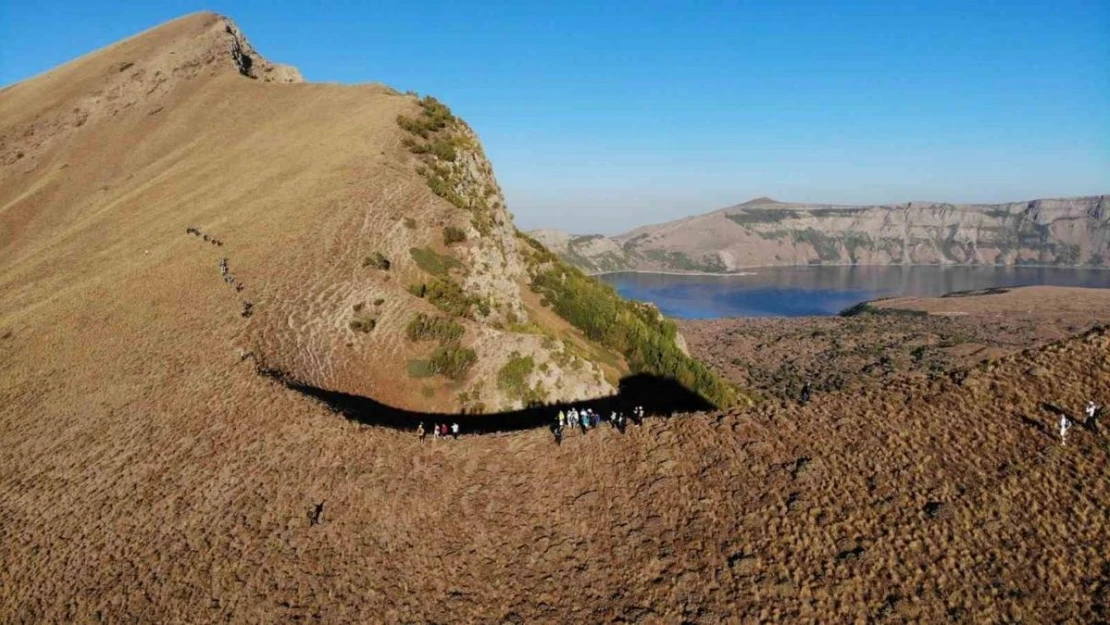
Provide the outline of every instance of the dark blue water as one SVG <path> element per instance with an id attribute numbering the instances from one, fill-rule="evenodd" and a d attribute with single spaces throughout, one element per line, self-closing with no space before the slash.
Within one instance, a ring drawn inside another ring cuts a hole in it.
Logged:
<path id="1" fill-rule="evenodd" d="M 730 317 L 833 315 L 855 304 L 880 297 L 899 296 L 936 296 L 952 292 L 990 288 L 1036 285 L 1075 286 L 1110 288 L 1110 270 L 1030 267 L 954 267 L 818 266 L 762 268 L 750 270 L 754 275 L 711 276 L 634 273 L 619 273 L 600 276 L 602 280 L 614 286 L 624 297 L 654 303 L 668 316 L 691 319 Z"/>

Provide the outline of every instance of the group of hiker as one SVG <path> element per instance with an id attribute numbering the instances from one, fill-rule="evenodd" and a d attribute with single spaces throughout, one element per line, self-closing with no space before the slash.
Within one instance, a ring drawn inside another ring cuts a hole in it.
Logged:
<path id="1" fill-rule="evenodd" d="M 607 419 L 589 407 L 579 410 L 572 406 L 568 412 L 560 410 L 552 427 L 556 443 L 560 445 L 566 428 L 580 428 L 582 434 L 586 434 L 589 430 L 599 428 L 602 421 L 608 421 L 611 426 L 624 433 L 628 419 L 621 411 L 612 411 Z M 645 414 L 642 406 L 637 406 L 631 412 L 631 418 L 636 425 L 641 425 Z"/>
<path id="2" fill-rule="evenodd" d="M 607 418 L 590 408 L 584 408 L 580 410 L 574 407 L 567 411 L 560 410 L 557 415 L 555 423 L 551 427 L 557 443 L 561 443 L 566 428 L 579 428 L 583 434 L 599 427 L 603 421 L 608 421 L 611 426 L 624 434 L 629 418 L 637 425 L 641 425 L 645 416 L 645 412 L 643 406 L 635 406 L 627 418 L 621 411 L 611 411 Z M 430 429 L 431 437 L 435 440 L 451 438 L 457 440 L 460 435 L 460 427 L 458 422 L 433 424 Z M 424 441 L 428 438 L 429 428 L 426 428 L 424 422 L 420 422 L 415 430 L 420 441 Z"/>
<path id="3" fill-rule="evenodd" d="M 452 422 L 449 427 L 446 423 L 438 424 L 433 424 L 431 429 L 433 440 L 446 439 L 451 436 L 455 440 L 459 439 L 460 427 L 457 422 Z M 417 434 L 420 441 L 424 441 L 427 437 L 427 432 L 423 422 L 420 422 L 417 428 Z"/>
<path id="4" fill-rule="evenodd" d="M 1093 433 L 1099 434 L 1097 420 L 1102 415 L 1103 407 L 1090 400 L 1087 404 L 1084 411 L 1086 418 L 1083 424 L 1084 428 Z M 1061 413 L 1059 425 L 1059 432 L 1062 445 L 1066 445 L 1067 436 L 1069 431 L 1073 425 L 1073 423 L 1066 413 Z"/>

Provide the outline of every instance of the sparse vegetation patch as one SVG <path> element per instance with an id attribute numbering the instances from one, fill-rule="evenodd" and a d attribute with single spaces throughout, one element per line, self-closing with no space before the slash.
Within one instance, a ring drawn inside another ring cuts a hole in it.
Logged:
<path id="1" fill-rule="evenodd" d="M 565 264 L 536 240 L 519 232 L 517 236 L 528 245 L 521 249 L 526 258 L 534 290 L 549 302 L 555 312 L 585 333 L 588 338 L 623 354 L 633 372 L 651 374 L 671 378 L 720 407 L 732 406 L 739 398 L 736 389 L 721 379 L 702 363 L 684 354 L 676 344 L 677 329 L 673 322 L 666 319 L 653 306 L 624 300 L 610 287 Z"/>
<path id="2" fill-rule="evenodd" d="M 472 213 L 471 223 L 482 236 L 489 235 L 498 221 L 492 211 L 502 207 L 496 199 L 497 189 L 490 179 L 475 178 L 471 167 L 459 162 L 466 155 L 484 158 L 465 123 L 453 116 L 447 107 L 433 98 L 426 97 L 419 101 L 421 112 L 418 118 L 411 118 L 403 115 L 398 117 L 398 124 L 414 136 L 404 139 L 405 147 L 420 159 L 421 164 L 416 171 L 424 177 L 431 191 L 459 208 Z M 480 168 L 487 177 L 492 174 L 487 163 L 481 163 Z"/>
<path id="3" fill-rule="evenodd" d="M 457 342 L 463 335 L 464 329 L 459 323 L 447 318 L 430 316 L 419 312 L 410 322 L 406 329 L 407 338 L 412 341 L 436 340 L 443 344 Z"/>
<path id="4" fill-rule="evenodd" d="M 433 352 L 428 362 L 433 372 L 454 380 L 462 379 L 477 360 L 476 352 L 472 349 L 455 346 L 440 346 Z"/>
<path id="5" fill-rule="evenodd" d="M 798 211 L 787 209 L 753 209 L 726 215 L 728 219 L 742 226 L 746 226 L 758 224 L 777 223 L 787 219 L 798 218 Z"/>
<path id="6" fill-rule="evenodd" d="M 510 398 L 516 400 L 524 399 L 530 395 L 532 390 L 528 383 L 528 379 L 535 367 L 534 361 L 531 356 L 523 356 L 518 352 L 513 352 L 508 360 L 498 373 L 498 387 Z"/>
<path id="7" fill-rule="evenodd" d="M 461 268 L 462 264 L 456 259 L 447 255 L 440 254 L 429 248 L 411 248 L 409 253 L 420 269 L 430 274 L 437 276 L 446 276 L 451 269 Z"/>
<path id="8" fill-rule="evenodd" d="M 391 262 L 380 252 L 375 251 L 373 254 L 366 256 L 363 260 L 363 266 L 385 271 L 389 270 L 391 266 Z"/>
<path id="9" fill-rule="evenodd" d="M 366 315 L 361 315 L 356 317 L 349 322 L 349 328 L 354 331 L 362 333 L 367 333 L 373 330 L 376 326 L 377 321 L 374 317 Z"/>
<path id="10" fill-rule="evenodd" d="M 449 246 L 458 243 L 465 242 L 467 237 L 465 233 L 462 229 L 452 226 L 448 226 L 444 228 L 443 236 L 444 238 L 444 244 Z"/>
<path id="11" fill-rule="evenodd" d="M 453 317 L 462 317 L 473 318 L 475 309 L 483 316 L 489 316 L 491 309 L 490 303 L 487 299 L 473 295 L 467 295 L 459 284 L 449 278 L 436 278 L 429 282 L 416 284 L 409 287 L 409 291 L 415 296 L 427 299 L 434 306 Z"/>

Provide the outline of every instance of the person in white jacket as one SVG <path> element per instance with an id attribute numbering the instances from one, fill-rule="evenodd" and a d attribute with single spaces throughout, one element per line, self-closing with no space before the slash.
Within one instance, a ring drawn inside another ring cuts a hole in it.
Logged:
<path id="1" fill-rule="evenodd" d="M 1059 427 L 1060 434 L 1062 445 L 1066 445 L 1066 438 L 1068 430 L 1071 428 L 1072 424 L 1071 420 L 1065 415 L 1061 415 Z"/>

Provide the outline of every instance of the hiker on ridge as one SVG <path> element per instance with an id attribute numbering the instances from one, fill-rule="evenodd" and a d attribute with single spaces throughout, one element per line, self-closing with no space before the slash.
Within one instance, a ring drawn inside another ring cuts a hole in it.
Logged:
<path id="1" fill-rule="evenodd" d="M 1097 418 L 1100 412 L 1100 408 L 1093 400 L 1089 400 L 1085 409 L 1086 419 L 1084 426 L 1087 429 L 1093 432 L 1097 433 Z"/>
<path id="2" fill-rule="evenodd" d="M 459 426 L 457 422 L 453 422 L 451 425 L 451 432 L 455 440 L 458 440 L 459 434 Z"/>
<path id="3" fill-rule="evenodd" d="M 1061 414 L 1059 428 L 1062 445 L 1066 445 L 1066 438 L 1068 430 L 1071 428 L 1072 424 L 1071 420 L 1064 414 Z"/>
<path id="4" fill-rule="evenodd" d="M 426 433 L 423 422 L 420 422 L 418 426 L 417 431 L 418 438 L 422 443 L 426 438 Z"/>

